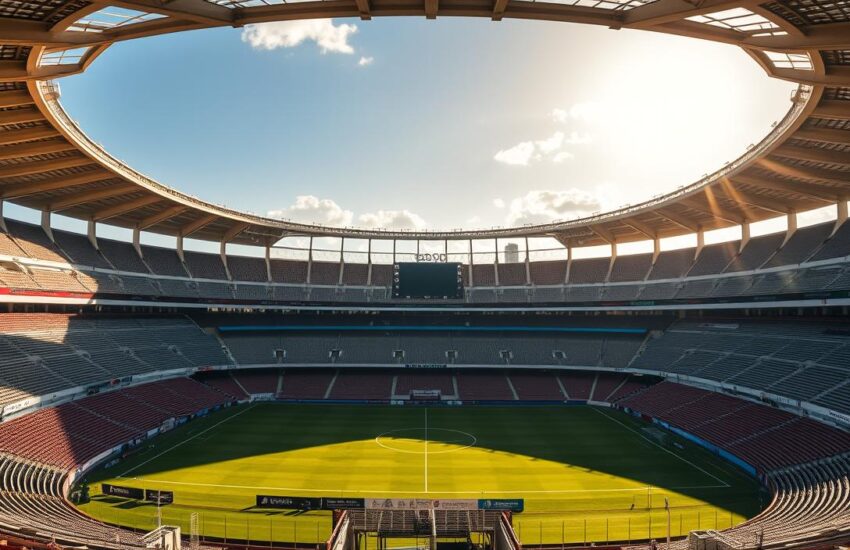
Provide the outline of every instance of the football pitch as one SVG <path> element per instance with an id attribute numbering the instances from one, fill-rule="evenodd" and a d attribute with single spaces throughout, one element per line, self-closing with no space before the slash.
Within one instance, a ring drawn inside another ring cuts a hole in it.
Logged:
<path id="1" fill-rule="evenodd" d="M 312 543 L 327 540 L 331 527 L 330 512 L 255 509 L 255 496 L 449 498 L 524 498 L 526 511 L 514 515 L 514 526 L 524 545 L 641 540 L 667 537 L 666 500 L 670 506 L 670 531 L 673 537 L 697 529 L 724 529 L 756 514 L 764 497 L 757 482 L 724 461 L 690 443 L 615 410 L 586 406 L 534 407 L 406 407 L 257 403 L 230 408 L 188 423 L 144 444 L 136 453 L 109 468 L 93 472 L 83 481 L 90 488 L 91 502 L 79 506 L 85 513 L 110 523 L 149 530 L 156 526 L 158 512 L 163 524 L 180 525 L 187 534 L 193 512 L 202 537 Z M 102 482 L 131 487 L 174 491 L 174 503 L 158 509 L 154 504 L 100 494 Z"/>

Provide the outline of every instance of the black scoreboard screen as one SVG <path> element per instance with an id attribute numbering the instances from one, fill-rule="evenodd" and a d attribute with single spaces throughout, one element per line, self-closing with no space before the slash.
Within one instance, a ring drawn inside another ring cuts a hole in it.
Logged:
<path id="1" fill-rule="evenodd" d="M 461 264 L 457 263 L 399 263 L 394 265 L 393 280 L 393 298 L 446 299 L 459 299 L 463 297 L 463 282 Z"/>

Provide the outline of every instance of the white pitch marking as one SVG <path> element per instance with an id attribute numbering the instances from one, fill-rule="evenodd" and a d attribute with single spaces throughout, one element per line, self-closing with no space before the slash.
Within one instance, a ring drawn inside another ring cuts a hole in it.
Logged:
<path id="1" fill-rule="evenodd" d="M 425 407 L 425 441 L 424 464 L 424 477 L 425 493 L 429 492 L 428 491 L 428 409 L 429 408 Z"/>
<path id="2" fill-rule="evenodd" d="M 257 404 L 253 404 L 245 409 L 230 416 L 203 430 L 195 435 L 184 440 L 165 450 L 119 475 L 116 477 L 121 478 L 145 465 L 150 462 L 195 439 L 224 423 L 229 421 L 253 409 Z"/>
<path id="3" fill-rule="evenodd" d="M 629 426 L 603 412 L 594 406 L 593 410 L 630 431 L 665 452 L 675 457 L 719 482 L 727 488 L 732 486 L 728 484 L 728 483 L 707 471 L 694 463 L 663 447 L 645 436 Z"/>
<path id="4" fill-rule="evenodd" d="M 593 489 L 553 490 L 505 490 L 491 491 L 487 490 L 479 491 L 440 491 L 434 494 L 470 495 L 493 494 L 565 494 L 611 492 L 645 492 L 650 486 L 642 486 L 640 487 Z M 312 493 L 321 493 L 339 495 L 341 491 L 332 489 L 314 489 L 298 487 L 254 486 L 173 481 L 142 477 L 131 479 L 152 481 L 158 483 L 174 485 L 209 487 L 218 488 L 260 490 L 301 491 Z M 341 492 L 347 493 L 376 495 L 374 494 L 427 494 L 423 491 L 361 490 L 352 490 L 346 489 Z M 660 489 L 667 490 L 712 489 L 725 489 L 731 487 L 727 484 L 721 485 L 687 486 L 665 487 Z M 651 487 L 657 489 L 660 487 Z"/>
<path id="5" fill-rule="evenodd" d="M 428 450 L 428 454 L 442 454 L 456 452 L 473 447 L 477 444 L 477 439 L 473 434 L 459 430 L 442 428 L 431 428 L 432 431 L 451 432 L 467 437 L 472 442 L 464 443 L 461 441 L 456 442 L 452 441 L 444 441 L 442 442 L 459 446 L 443 450 L 433 451 Z M 375 443 L 381 447 L 395 452 L 413 454 L 422 454 L 426 451 L 419 451 L 397 448 L 382 442 L 381 439 L 397 433 L 418 430 L 421 428 L 403 428 L 384 432 L 375 437 Z M 403 439 L 414 439 L 412 438 L 402 438 Z"/>

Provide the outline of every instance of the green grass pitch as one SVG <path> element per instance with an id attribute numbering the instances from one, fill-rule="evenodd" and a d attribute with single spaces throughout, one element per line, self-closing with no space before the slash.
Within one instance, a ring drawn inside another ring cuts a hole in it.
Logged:
<path id="1" fill-rule="evenodd" d="M 110 468 L 91 473 L 86 480 L 93 500 L 80 507 L 85 513 L 111 523 L 145 529 L 155 528 L 157 512 L 155 505 L 101 495 L 100 482 L 175 492 L 175 503 L 161 508 L 162 523 L 179 525 L 188 533 L 190 513 L 197 512 L 202 536 L 312 543 L 327 540 L 331 522 L 329 513 L 255 510 L 254 495 L 464 498 L 525 498 L 525 512 L 514 516 L 514 526 L 524 544 L 620 541 L 667 537 L 666 497 L 670 502 L 672 536 L 696 529 L 726 528 L 758 513 L 761 495 L 757 483 L 727 463 L 689 443 L 668 436 L 661 443 L 648 432 L 648 425 L 615 410 L 585 406 L 561 407 L 397 407 L 261 403 L 230 408 L 186 424 L 146 444 L 137 453 Z"/>

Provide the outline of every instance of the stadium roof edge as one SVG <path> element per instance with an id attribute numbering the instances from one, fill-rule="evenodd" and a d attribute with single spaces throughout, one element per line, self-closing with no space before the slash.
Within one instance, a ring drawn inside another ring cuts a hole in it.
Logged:
<path id="1" fill-rule="evenodd" d="M 846 201 L 850 195 L 850 12 L 826 8 L 827 0 L 815 0 L 807 15 L 801 15 L 785 0 L 764 3 L 757 0 L 708 0 L 696 7 L 682 2 L 621 0 L 599 1 L 595 7 L 517 0 L 473 3 L 445 0 L 436 6 L 427 0 L 410 0 L 388 4 L 381 0 L 334 0 L 248 6 L 246 1 L 157 3 L 144 0 L 113 0 L 87 6 L 46 0 L 33 0 L 26 11 L 10 0 L 0 0 L 0 49 L 8 53 L 0 79 L 0 199 L 44 211 L 48 222 L 52 211 L 94 223 L 106 223 L 134 230 L 225 243 L 269 246 L 286 236 L 346 237 L 355 239 L 434 240 L 551 237 L 570 247 L 643 241 L 729 227 Z M 765 138 L 739 158 L 699 181 L 642 203 L 580 219 L 533 226 L 455 231 L 398 231 L 318 226 L 268 218 L 212 204 L 146 177 L 110 155 L 83 132 L 62 108 L 53 78 L 82 72 L 112 43 L 141 37 L 215 26 L 236 26 L 265 21 L 357 16 L 364 18 L 395 15 L 452 16 L 534 19 L 644 29 L 738 45 L 771 76 L 800 83 L 790 110 Z M 110 4 L 138 11 L 141 15 L 120 25 L 98 26 L 97 11 Z M 747 26 L 721 14 L 735 8 L 749 14 Z M 18 110 L 35 106 L 36 120 L 21 123 Z M 63 54 L 83 48 L 84 52 L 66 62 Z"/>

